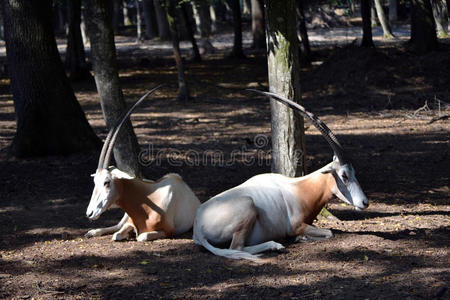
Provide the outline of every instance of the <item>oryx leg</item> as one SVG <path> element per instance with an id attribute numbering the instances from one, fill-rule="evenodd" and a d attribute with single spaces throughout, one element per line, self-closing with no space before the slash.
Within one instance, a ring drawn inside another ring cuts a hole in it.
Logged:
<path id="1" fill-rule="evenodd" d="M 241 199 L 238 199 L 240 208 L 240 210 L 236 217 L 236 220 L 240 220 L 232 225 L 234 225 L 232 238 L 230 246 L 230 249 L 241 250 L 245 251 L 245 243 L 247 238 L 250 234 L 256 221 L 258 213 L 256 208 L 251 198 L 246 197 Z"/>
<path id="2" fill-rule="evenodd" d="M 285 247 L 281 244 L 273 241 L 269 241 L 257 245 L 244 247 L 242 250 L 251 254 L 255 254 L 260 253 L 265 251 L 274 250 L 278 251 L 281 250 L 285 249 Z"/>
<path id="3" fill-rule="evenodd" d="M 129 233 L 133 230 L 135 229 L 135 228 L 132 223 L 128 222 L 126 222 L 119 230 L 113 234 L 112 239 L 114 241 L 120 241 L 125 239 L 129 237 Z"/>
<path id="4" fill-rule="evenodd" d="M 302 224 L 297 231 L 301 233 L 297 235 L 297 236 L 295 240 L 296 242 L 301 241 L 308 241 L 325 240 L 333 237 L 334 236 L 331 230 L 326 229 L 318 228 L 314 226 L 303 223 Z"/>
<path id="5" fill-rule="evenodd" d="M 127 214 L 125 213 L 121 220 L 120 220 L 118 224 L 110 227 L 94 229 L 88 231 L 85 235 L 85 237 L 89 237 L 87 238 L 104 235 L 108 234 L 113 233 L 121 229 L 128 220 L 129 218 Z"/>
<path id="6" fill-rule="evenodd" d="M 166 237 L 166 233 L 163 231 L 153 231 L 151 232 L 146 232 L 139 234 L 138 238 L 137 236 L 137 241 L 149 241 L 158 239 Z"/>

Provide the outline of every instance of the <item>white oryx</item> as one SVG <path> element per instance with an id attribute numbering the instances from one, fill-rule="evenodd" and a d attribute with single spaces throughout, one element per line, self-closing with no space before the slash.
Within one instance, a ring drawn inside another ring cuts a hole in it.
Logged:
<path id="1" fill-rule="evenodd" d="M 195 243 L 201 245 L 216 255 L 237 259 L 258 260 L 260 255 L 254 255 L 269 250 L 280 250 L 284 248 L 281 244 L 274 241 L 289 237 L 296 237 L 296 240 L 312 239 L 314 240 L 327 239 L 333 236 L 331 230 L 318 228 L 311 225 L 318 214 L 327 202 L 335 196 L 358 209 L 364 209 L 368 207 L 368 200 L 357 181 L 353 167 L 345 157 L 343 149 L 330 129 L 314 115 L 306 111 L 303 107 L 296 103 L 272 93 L 252 90 L 271 97 L 287 105 L 309 120 L 321 133 L 334 151 L 334 157 L 333 161 L 320 169 L 306 176 L 295 178 L 273 173 L 257 175 L 238 186 L 218 194 L 200 206 L 194 223 L 193 236 Z M 218 247 L 229 244 L 229 249 Z"/>
<path id="2" fill-rule="evenodd" d="M 125 213 L 121 221 L 116 225 L 111 227 L 95 229 L 88 231 L 85 236 L 90 237 L 113 233 L 112 239 L 116 241 L 127 238 L 130 231 L 134 229 L 138 241 L 147 241 L 183 233 L 191 229 L 200 201 L 178 174 L 169 174 L 156 181 L 136 178 L 114 167 L 108 167 L 116 139 L 122 125 L 136 107 L 150 94 L 160 87 L 156 87 L 147 93 L 133 105 L 121 120 L 119 124 L 111 129 L 104 143 L 96 172 L 93 176 L 95 185 L 86 213 L 87 217 L 91 220 L 97 220 L 103 212 L 112 207 L 120 207 Z"/>

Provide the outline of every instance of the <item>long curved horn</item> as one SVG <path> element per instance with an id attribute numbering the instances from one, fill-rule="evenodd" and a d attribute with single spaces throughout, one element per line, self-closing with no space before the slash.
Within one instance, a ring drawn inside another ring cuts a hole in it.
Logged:
<path id="1" fill-rule="evenodd" d="M 247 89 L 247 90 L 268 96 L 273 98 L 278 101 L 283 103 L 295 110 L 299 112 L 302 116 L 308 119 L 321 133 L 325 139 L 329 144 L 333 150 L 339 161 L 343 164 L 345 163 L 344 154 L 343 148 L 339 142 L 336 137 L 326 124 L 321 121 L 318 117 L 313 114 L 309 112 L 302 106 L 288 99 L 271 92 L 267 92 L 253 89 Z"/>
<path id="2" fill-rule="evenodd" d="M 98 165 L 97 169 L 101 169 L 102 168 L 106 152 L 111 139 L 114 131 L 115 130 L 115 126 L 111 128 L 106 138 L 102 148 L 98 163 Z"/>
<path id="3" fill-rule="evenodd" d="M 119 124 L 112 128 L 110 132 L 110 134 L 113 129 L 115 131 L 114 132 L 111 136 L 107 150 L 104 159 L 103 164 L 103 168 L 106 169 L 107 168 L 110 161 L 113 148 L 119 132 L 122 126 L 126 120 L 140 103 L 142 103 L 144 99 L 158 89 L 164 85 L 159 85 L 149 91 L 133 104 L 131 107 L 122 118 Z M 106 140 L 105 143 L 106 145 Z"/>

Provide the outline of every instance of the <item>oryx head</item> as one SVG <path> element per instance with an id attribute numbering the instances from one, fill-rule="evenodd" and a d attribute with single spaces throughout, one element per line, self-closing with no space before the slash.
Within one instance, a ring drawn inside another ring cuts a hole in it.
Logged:
<path id="1" fill-rule="evenodd" d="M 113 180 L 118 177 L 122 177 L 134 178 L 116 169 L 108 169 L 114 145 L 121 127 L 138 105 L 148 96 L 162 86 L 160 85 L 149 91 L 136 102 L 123 116 L 118 124 L 112 127 L 108 134 L 103 146 L 99 159 L 98 166 L 96 172 L 93 176 L 95 186 L 86 213 L 87 217 L 92 220 L 99 218 L 102 213 L 112 206 L 118 200 L 119 192 Z"/>
<path id="2" fill-rule="evenodd" d="M 270 97 L 273 99 L 285 104 L 301 114 L 301 115 L 307 119 L 318 129 L 334 151 L 334 157 L 333 162 L 328 165 L 323 169 L 323 173 L 330 173 L 335 177 L 336 185 L 332 191 L 334 195 L 343 201 L 354 206 L 357 210 L 367 208 L 369 204 L 368 200 L 356 178 L 354 169 L 350 162 L 346 158 L 342 147 L 333 133 L 317 116 L 305 110 L 305 108 L 298 104 L 290 100 L 270 92 L 266 92 L 250 89 L 252 91 L 260 93 Z"/>

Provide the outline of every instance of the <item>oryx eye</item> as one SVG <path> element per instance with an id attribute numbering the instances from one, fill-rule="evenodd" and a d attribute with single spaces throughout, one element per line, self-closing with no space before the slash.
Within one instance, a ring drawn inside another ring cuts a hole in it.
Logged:
<path id="1" fill-rule="evenodd" d="M 342 174 L 342 178 L 345 184 L 346 183 L 348 182 L 348 177 L 346 173 L 345 172 Z"/>
<path id="2" fill-rule="evenodd" d="M 110 186 L 110 181 L 105 181 L 104 184 L 104 186 L 109 188 Z"/>

